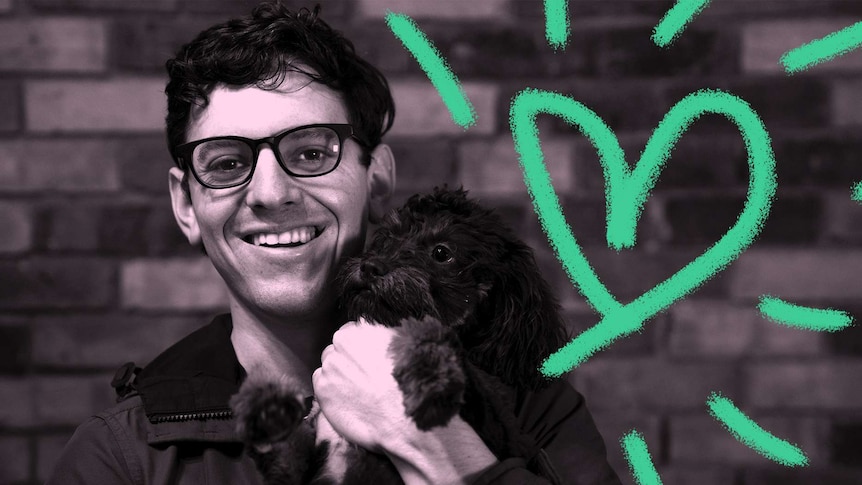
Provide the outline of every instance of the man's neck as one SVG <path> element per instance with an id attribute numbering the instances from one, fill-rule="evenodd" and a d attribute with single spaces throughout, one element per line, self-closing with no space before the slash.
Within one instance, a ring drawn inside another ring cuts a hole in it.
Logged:
<path id="1" fill-rule="evenodd" d="M 323 317 L 303 320 L 292 318 L 277 319 L 261 317 L 251 313 L 242 305 L 232 301 L 231 310 L 233 325 L 231 340 L 240 363 L 248 372 L 263 372 L 271 375 L 286 374 L 303 383 L 311 394 L 311 374 L 320 364 L 320 355 L 324 347 L 330 343 L 332 335 L 339 325 L 338 317 L 334 315 L 328 318 Z"/>

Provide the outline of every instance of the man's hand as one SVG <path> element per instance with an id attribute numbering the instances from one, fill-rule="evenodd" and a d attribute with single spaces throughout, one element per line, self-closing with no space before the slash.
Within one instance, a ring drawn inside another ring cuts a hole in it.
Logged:
<path id="1" fill-rule="evenodd" d="M 405 426 L 410 424 L 405 414 L 401 392 L 392 374 L 393 362 L 388 355 L 388 346 L 396 332 L 391 328 L 363 323 L 347 323 L 334 334 L 332 344 L 326 347 L 321 356 L 321 367 L 314 372 L 312 379 L 315 395 L 323 412 L 335 430 L 352 442 L 372 451 L 380 452 L 384 436 L 402 432 Z"/>
<path id="2" fill-rule="evenodd" d="M 321 367 L 312 376 L 315 395 L 324 414 L 334 429 L 350 441 L 370 450 L 387 454 L 407 484 L 430 483 L 442 484 L 459 483 L 493 464 L 496 459 L 472 428 L 457 415 L 449 424 L 423 432 L 406 416 L 401 392 L 392 374 L 394 363 L 388 352 L 389 345 L 396 333 L 396 329 L 359 322 L 346 324 L 333 335 L 333 343 L 324 349 L 321 358 Z"/>

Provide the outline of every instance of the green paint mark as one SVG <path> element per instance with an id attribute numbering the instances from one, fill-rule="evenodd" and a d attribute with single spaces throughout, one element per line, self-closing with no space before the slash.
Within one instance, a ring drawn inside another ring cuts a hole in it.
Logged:
<path id="1" fill-rule="evenodd" d="M 758 308 L 765 317 L 777 323 L 808 330 L 833 332 L 843 329 L 851 325 L 853 321 L 852 317 L 846 313 L 831 309 L 818 309 L 792 304 L 770 296 L 762 296 Z"/>
<path id="2" fill-rule="evenodd" d="M 659 475 L 652 461 L 645 441 L 642 435 L 634 429 L 621 438 L 621 443 L 624 455 L 628 463 L 633 476 L 637 485 L 661 485 L 662 483 Z"/>
<path id="3" fill-rule="evenodd" d="M 769 136 L 762 122 L 750 106 L 738 97 L 721 91 L 703 90 L 690 94 L 671 108 L 652 135 L 634 169 L 629 168 L 616 136 L 596 114 L 584 105 L 561 94 L 527 88 L 516 95 L 510 108 L 510 122 L 513 139 L 528 190 L 541 223 L 557 256 L 572 282 L 603 317 L 598 324 L 584 332 L 546 359 L 540 370 L 549 377 L 562 375 L 617 339 L 641 329 L 645 321 L 698 287 L 726 266 L 751 244 L 768 215 L 776 188 L 775 162 Z M 543 159 L 535 118 L 542 113 L 559 116 L 578 128 L 593 144 L 598 152 L 606 182 L 607 238 L 610 247 L 618 249 L 634 246 L 636 225 L 644 204 L 675 144 L 683 132 L 704 113 L 723 114 L 738 126 L 747 148 L 750 173 L 748 197 L 739 218 L 723 237 L 696 259 L 666 280 L 628 304 L 619 303 L 608 291 L 586 259 L 564 216 Z"/>
<path id="4" fill-rule="evenodd" d="M 781 56 L 780 61 L 787 73 L 791 74 L 805 70 L 825 61 L 844 54 L 862 45 L 862 22 L 858 22 L 848 27 L 830 34 L 823 38 L 814 40 L 799 47 L 792 49 Z"/>
<path id="5" fill-rule="evenodd" d="M 451 114 L 454 122 L 465 129 L 476 124 L 476 115 L 475 110 L 466 95 L 456 77 L 441 54 L 409 16 L 386 11 L 385 20 L 389 28 L 416 60 L 440 95 Z"/>
<path id="6" fill-rule="evenodd" d="M 687 24 L 707 6 L 710 0 L 677 0 L 673 7 L 667 11 L 667 12 L 654 29 L 652 37 L 653 42 L 660 47 L 665 47 L 674 41 L 680 34 Z"/>
<path id="7" fill-rule="evenodd" d="M 707 400 L 707 404 L 710 414 L 717 420 L 739 441 L 769 459 L 789 467 L 807 466 L 809 462 L 807 456 L 796 446 L 775 436 L 762 428 L 742 412 L 728 399 L 717 393 L 713 392 Z"/>
<path id="8" fill-rule="evenodd" d="M 568 0 L 544 0 L 545 26 L 545 30 L 546 38 L 550 46 L 556 50 L 565 48 L 568 42 L 570 34 L 568 7 Z"/>
<path id="9" fill-rule="evenodd" d="M 862 202 L 862 182 L 859 182 L 854 185 L 851 190 L 852 190 L 851 195 L 851 199 L 858 202 Z"/>

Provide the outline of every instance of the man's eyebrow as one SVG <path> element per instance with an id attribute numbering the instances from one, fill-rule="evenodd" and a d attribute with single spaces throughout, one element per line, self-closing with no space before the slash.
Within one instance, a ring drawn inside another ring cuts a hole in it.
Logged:
<path id="1" fill-rule="evenodd" d="M 231 139 L 216 139 L 205 142 L 199 145 L 195 152 L 198 157 L 204 158 L 212 151 L 222 148 L 231 148 L 239 146 L 247 145 L 239 140 Z"/>

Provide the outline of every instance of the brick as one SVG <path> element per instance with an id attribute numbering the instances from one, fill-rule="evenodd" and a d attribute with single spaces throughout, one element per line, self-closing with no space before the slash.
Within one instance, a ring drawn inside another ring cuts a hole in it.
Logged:
<path id="1" fill-rule="evenodd" d="M 476 25 L 466 29 L 462 24 L 448 23 L 432 23 L 423 29 L 452 69 L 461 79 L 480 78 L 547 77 L 558 73 L 560 56 L 556 56 L 548 47 L 544 37 L 544 30 L 525 29 L 519 24 L 494 24 Z M 413 72 L 422 73 L 417 63 L 413 62 Z"/>
<path id="2" fill-rule="evenodd" d="M 848 308 L 842 306 L 841 310 L 846 312 L 854 318 L 854 325 L 844 329 L 839 332 L 832 332 L 823 336 L 825 341 L 824 346 L 829 350 L 831 354 L 838 356 L 862 356 L 862 327 L 859 323 L 860 308 L 857 306 L 852 306 Z"/>
<path id="3" fill-rule="evenodd" d="M 445 184 L 456 185 L 456 170 L 457 164 L 454 145 L 451 141 L 422 138 L 394 138 L 387 141 L 391 148 L 396 162 L 397 172 L 397 189 L 410 192 L 428 191 L 434 187 Z"/>
<path id="4" fill-rule="evenodd" d="M 397 38 L 392 35 L 382 18 L 376 20 L 370 19 L 357 24 L 348 25 L 342 31 L 345 36 L 353 42 L 357 53 L 364 59 L 373 65 L 383 73 L 387 79 L 391 80 L 408 72 L 415 76 L 422 70 L 416 61 Z"/>
<path id="5" fill-rule="evenodd" d="M 832 119 L 833 123 L 839 126 L 852 126 L 862 124 L 862 99 L 860 99 L 859 92 L 862 92 L 862 81 L 855 79 L 836 79 L 834 83 L 831 97 Z M 862 59 L 862 55 L 856 52 L 856 59 Z"/>
<path id="6" fill-rule="evenodd" d="M 30 81 L 25 86 L 25 104 L 27 116 L 27 129 L 41 133 L 63 132 L 67 133 L 84 132 L 116 132 L 121 133 L 154 132 L 163 130 L 166 105 L 164 94 L 165 82 L 159 78 L 120 78 L 103 81 L 87 80 L 58 80 Z"/>
<path id="7" fill-rule="evenodd" d="M 559 86 L 551 89 L 579 101 L 594 112 L 620 137 L 628 132 L 646 129 L 652 131 L 664 116 L 669 106 L 664 92 L 657 83 L 643 80 L 621 80 L 612 79 L 597 81 L 577 81 L 569 83 L 563 83 Z M 567 124 L 564 120 L 554 117 L 553 125 L 556 131 L 570 135 L 579 133 L 576 128 Z"/>
<path id="8" fill-rule="evenodd" d="M 800 469 L 796 468 L 790 469 L 776 466 L 745 469 L 741 477 L 743 485 L 805 485 L 818 484 L 841 485 L 856 485 L 862 482 L 862 470 L 849 468 L 842 468 L 821 464 Z"/>
<path id="9" fill-rule="evenodd" d="M 2 467 L 0 467 L 0 482 L 5 483 L 13 483 L 24 482 L 30 478 L 31 449 L 29 444 L 29 440 L 25 437 L 13 436 L 0 437 L 0 453 L 4 458 L 4 462 Z"/>
<path id="10" fill-rule="evenodd" d="M 608 461 L 621 478 L 629 474 L 628 464 L 622 451 L 621 440 L 623 436 L 633 430 L 637 430 L 644 438 L 654 461 L 660 461 L 663 444 L 661 421 L 660 416 L 637 413 L 627 413 L 593 412 L 592 414 L 597 428 L 603 438 L 607 451 Z M 586 396 L 588 406 L 590 406 L 589 396 Z"/>
<path id="11" fill-rule="evenodd" d="M 98 249 L 98 206 L 92 204 L 70 203 L 45 206 L 41 211 L 41 217 L 43 221 L 45 236 L 42 242 L 48 251 L 92 251 Z"/>
<path id="12" fill-rule="evenodd" d="M 31 329 L 25 324 L 14 324 L 0 323 L 0 373 L 23 373 L 29 368 L 31 349 Z"/>
<path id="13" fill-rule="evenodd" d="M 685 133 L 673 147 L 672 153 L 660 175 L 655 188 L 655 192 L 673 189 L 686 188 L 721 189 L 725 194 L 735 189 L 746 190 L 748 183 L 748 175 L 747 154 L 742 136 L 735 133 L 724 135 L 703 135 L 692 133 Z M 634 164 L 634 155 L 643 152 L 647 139 L 632 140 L 630 138 L 621 140 L 621 144 Z"/>
<path id="14" fill-rule="evenodd" d="M 434 18 L 450 20 L 502 20 L 509 19 L 510 15 L 507 0 L 474 0 L 470 2 L 462 2 L 458 0 L 442 0 L 434 2 L 427 2 L 404 0 L 358 0 L 357 7 L 360 15 L 364 17 L 378 18 L 384 16 L 386 12 L 390 10 L 398 13 L 402 13 L 414 18 Z"/>
<path id="15" fill-rule="evenodd" d="M 719 466 L 711 466 L 702 464 L 696 465 L 683 464 L 681 465 L 673 464 L 675 465 L 657 466 L 663 485 L 688 485 L 692 484 L 705 485 L 726 485 L 734 483 L 735 471 L 729 467 Z"/>
<path id="16" fill-rule="evenodd" d="M 612 295 L 624 303 L 633 300 L 662 282 L 699 256 L 703 252 L 684 248 L 669 250 L 649 250 L 637 245 L 635 249 L 617 252 L 612 250 L 592 247 L 584 249 L 585 257 Z M 693 293 L 701 297 L 721 295 L 725 292 L 726 281 L 719 272 L 718 277 L 713 277 Z"/>
<path id="17" fill-rule="evenodd" d="M 729 191 L 726 195 L 687 196 L 670 199 L 667 204 L 667 219 L 672 230 L 671 242 L 677 244 L 696 244 L 713 243 L 723 236 L 736 222 L 744 207 L 746 196 L 741 194 L 736 195 Z M 809 196 L 794 196 L 787 194 L 781 194 L 773 200 L 769 216 L 758 236 L 759 241 L 779 243 L 785 245 L 789 244 L 812 243 L 820 237 L 820 218 L 822 211 L 819 197 Z"/>
<path id="18" fill-rule="evenodd" d="M 199 15 L 191 18 L 179 17 L 167 23 L 163 17 L 141 16 L 126 18 L 118 18 L 111 32 L 111 65 L 124 70 L 147 70 L 163 74 L 166 59 L 173 58 L 181 45 L 191 41 L 197 33 L 226 19 Z"/>
<path id="19" fill-rule="evenodd" d="M 757 341 L 757 330 L 760 317 L 756 310 L 748 307 L 736 307 L 720 301 L 709 301 L 686 299 L 674 304 L 670 310 L 671 319 L 668 347 L 672 355 L 677 356 L 733 357 L 743 355 L 751 351 Z"/>
<path id="20" fill-rule="evenodd" d="M 99 210 L 98 233 L 99 247 L 102 253 L 107 254 L 143 256 L 147 254 L 148 238 L 148 221 L 150 210 L 149 206 L 138 204 L 104 206 Z"/>
<path id="21" fill-rule="evenodd" d="M 670 458 L 671 462 L 757 465 L 765 463 L 766 459 L 760 454 L 738 441 L 716 420 L 705 414 L 701 416 L 675 416 L 671 419 L 670 430 Z M 798 416 L 784 417 L 774 417 L 751 414 L 738 403 L 734 403 L 744 412 L 763 428 L 778 437 L 794 444 L 801 448 L 812 463 L 823 462 L 827 459 L 825 455 L 829 434 L 828 422 L 821 418 L 810 418 Z"/>
<path id="22" fill-rule="evenodd" d="M 862 389 L 854 385 L 862 371 L 862 363 L 857 360 L 842 360 L 838 361 L 803 363 L 763 363 L 750 366 L 748 370 L 747 391 L 751 405 L 759 408 L 782 409 L 808 409 L 821 411 L 830 410 L 859 410 L 862 405 Z"/>
<path id="23" fill-rule="evenodd" d="M 802 249 L 796 250 L 774 249 L 758 249 L 745 251 L 731 268 L 729 288 L 732 296 L 738 298 L 754 299 L 766 293 L 799 304 L 804 304 L 803 300 L 822 300 L 831 301 L 854 300 L 862 296 L 862 288 L 859 284 L 859 275 L 862 270 L 862 252 L 851 250 L 820 250 Z"/>
<path id="24" fill-rule="evenodd" d="M 406 81 L 392 82 L 390 85 L 398 112 L 393 128 L 389 133 L 393 136 L 419 136 L 430 137 L 442 135 L 460 135 L 466 131 L 453 121 L 450 113 L 436 90 L 426 79 L 422 81 Z M 469 128 L 470 134 L 493 134 L 497 128 L 497 105 L 500 90 L 491 84 L 463 83 L 463 90 L 475 109 L 476 115 L 476 125 Z"/>
<path id="25" fill-rule="evenodd" d="M 100 12 L 109 11 L 125 11 L 142 12 L 146 11 L 167 12 L 175 9 L 177 4 L 177 0 L 149 0 L 137 2 L 130 2 L 126 0 L 29 0 L 33 8 L 40 10 L 49 11 L 59 10 L 64 11 L 96 11 Z"/>
<path id="26" fill-rule="evenodd" d="M 824 199 L 823 237 L 828 241 L 841 244 L 862 242 L 862 207 L 860 203 L 851 199 L 849 190 L 838 190 L 820 194 Z"/>
<path id="27" fill-rule="evenodd" d="M 202 253 L 200 248 L 191 246 L 185 236 L 178 227 L 171 208 L 169 199 L 159 203 L 151 207 L 146 222 L 146 255 L 179 257 L 188 256 L 198 256 Z"/>
<path id="28" fill-rule="evenodd" d="M 37 438 L 36 455 L 36 468 L 37 478 L 43 482 L 47 480 L 67 443 L 71 437 L 71 433 L 65 434 L 53 434 L 45 436 L 41 436 Z"/>
<path id="29" fill-rule="evenodd" d="M 829 450 L 830 462 L 840 465 L 849 466 L 859 466 L 858 458 L 862 452 L 862 441 L 860 438 L 862 431 L 862 425 L 858 422 L 841 422 L 834 423 L 831 429 L 831 439 L 829 445 Z"/>
<path id="30" fill-rule="evenodd" d="M 88 259 L 61 259 L 34 259 L 0 262 L 0 308 L 9 309 L 69 309 L 76 308 L 89 309 L 102 308 L 110 304 L 114 296 L 114 272 L 110 262 Z"/>
<path id="31" fill-rule="evenodd" d="M 35 420 L 34 409 L 34 394 L 32 381 L 25 378 L 0 376 L 0 395 L 6 397 L 0 401 L 0 426 L 7 428 L 18 429 L 32 426 Z M 9 397 L 15 397 L 11 400 Z"/>
<path id="32" fill-rule="evenodd" d="M 830 122 L 830 95 L 831 87 L 825 79 L 804 76 L 758 77 L 712 77 L 708 87 L 729 92 L 747 102 L 764 123 L 770 133 L 783 129 L 811 128 L 819 129 Z M 723 116 L 715 114 L 705 114 L 694 123 L 687 133 L 706 134 L 739 134 L 737 126 Z M 679 78 L 671 83 L 667 83 L 665 96 L 670 101 L 661 105 L 669 107 L 687 95 L 704 88 L 703 81 L 698 78 Z"/>
<path id="33" fill-rule="evenodd" d="M 798 133 L 789 133 L 775 132 L 774 147 L 777 164 L 778 179 L 783 188 L 796 186 L 808 188 L 814 186 L 846 189 L 850 181 L 862 179 L 862 169 L 856 161 L 860 150 L 862 150 L 862 137 L 852 129 L 845 130 L 831 130 L 826 133 L 817 133 L 807 136 Z"/>
<path id="34" fill-rule="evenodd" d="M 125 262 L 122 267 L 121 278 L 122 303 L 124 308 L 152 310 L 207 310 L 217 308 L 224 308 L 227 304 L 227 289 L 208 259 L 202 257 L 193 259 L 138 259 Z"/>
<path id="35" fill-rule="evenodd" d="M 19 129 L 21 120 L 21 108 L 20 95 L 17 83 L 5 81 L 0 81 L 0 106 L 3 106 L 3 113 L 0 117 L 0 132 L 12 132 Z"/>
<path id="36" fill-rule="evenodd" d="M 119 171 L 122 187 L 131 191 L 159 195 L 167 200 L 169 196 L 168 187 L 168 171 L 174 164 L 163 136 L 140 137 L 126 138 L 113 144 L 113 151 L 115 159 L 119 161 Z"/>
<path id="37" fill-rule="evenodd" d="M 113 373 L 101 375 L 91 376 L 42 376 L 34 378 L 33 382 L 34 396 L 34 413 L 37 424 L 41 426 L 76 426 L 92 415 L 114 404 L 115 400 L 114 390 L 110 385 Z"/>
<path id="38" fill-rule="evenodd" d="M 73 368 L 101 368 L 112 371 L 124 363 L 131 361 L 143 367 L 162 351 L 206 321 L 197 318 L 151 317 L 131 315 L 109 316 L 76 316 L 59 318 L 51 317 L 40 318 L 33 324 L 33 363 L 38 366 Z"/>
<path id="39" fill-rule="evenodd" d="M 562 202 L 563 212 L 572 228 L 576 239 L 582 246 L 606 246 L 606 202 L 604 198 L 585 196 L 586 197 L 570 196 L 561 198 Z"/>
<path id="40" fill-rule="evenodd" d="M 801 20 L 775 20 L 745 23 L 742 30 L 742 67 L 744 72 L 753 73 L 784 73 L 784 68 L 780 61 L 781 56 L 788 51 L 851 25 L 859 19 L 814 19 Z M 819 73 L 831 71 L 854 71 L 862 69 L 862 55 L 852 52 L 825 62 L 809 71 Z"/>
<path id="41" fill-rule="evenodd" d="M 23 192 L 41 190 L 68 192 L 92 192 L 117 190 L 120 185 L 116 162 L 110 150 L 102 140 L 74 140 L 58 139 L 56 140 L 24 140 L 0 141 L 0 190 L 8 192 Z"/>
<path id="42" fill-rule="evenodd" d="M 655 25 L 651 22 L 630 26 L 631 22 L 619 27 L 594 27 L 585 26 L 574 35 L 566 52 L 566 58 L 571 51 L 582 52 L 585 60 L 582 72 L 602 78 L 627 77 L 647 77 L 729 75 L 737 72 L 739 47 L 735 38 L 730 32 L 725 33 L 718 30 L 704 30 L 694 26 L 688 29 L 668 49 L 659 48 L 649 40 Z"/>
<path id="43" fill-rule="evenodd" d="M 106 25 L 103 20 L 74 18 L 41 18 L 32 20 L 0 20 L 0 71 L 49 72 L 102 72 L 106 64 Z"/>
<path id="44" fill-rule="evenodd" d="M 501 137 L 490 141 L 467 141 L 461 144 L 458 151 L 459 165 L 459 177 L 464 186 L 477 194 L 493 194 L 499 196 L 526 194 L 524 176 L 519 164 L 519 158 L 510 137 Z M 546 140 L 542 143 L 545 165 L 557 193 L 564 194 L 572 191 L 573 177 L 571 162 L 574 154 L 572 144 L 560 139 Z"/>
<path id="45" fill-rule="evenodd" d="M 0 254 L 12 254 L 24 252 L 31 248 L 33 241 L 33 219 L 30 208 L 27 204 L 16 202 L 4 202 L 0 201 L 0 225 L 3 229 L 4 236 L 0 241 Z"/>
<path id="46" fill-rule="evenodd" d="M 731 399 L 737 394 L 738 379 L 732 366 L 721 364 L 701 363 L 697 364 L 665 362 L 643 358 L 621 359 L 593 358 L 574 370 L 575 387 L 590 398 L 592 410 L 636 410 L 644 412 L 674 409 L 701 409 L 712 390 L 719 390 Z"/>

